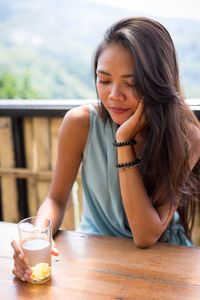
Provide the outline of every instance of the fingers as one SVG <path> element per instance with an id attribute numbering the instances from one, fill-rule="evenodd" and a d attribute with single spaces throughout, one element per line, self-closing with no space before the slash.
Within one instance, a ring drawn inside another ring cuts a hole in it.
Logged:
<path id="1" fill-rule="evenodd" d="M 144 111 L 144 101 L 145 100 L 141 99 L 136 110 L 134 116 L 135 114 L 135 119 L 136 117 L 139 123 L 140 123 L 140 127 L 143 127 L 146 123 L 146 119 Z"/>
<path id="2" fill-rule="evenodd" d="M 17 268 L 13 268 L 12 272 L 16 277 L 24 282 L 29 281 L 30 277 L 30 275 L 33 273 L 29 270 L 25 270 L 25 272 L 20 271 L 18 267 Z"/>
<path id="3" fill-rule="evenodd" d="M 13 246 L 14 252 L 13 256 L 14 262 L 14 267 L 12 273 L 18 278 L 23 281 L 27 281 L 30 276 L 32 272 L 28 264 L 27 258 L 25 257 L 23 252 L 18 241 L 13 240 L 11 243 L 12 248 Z"/>
<path id="4" fill-rule="evenodd" d="M 59 252 L 57 248 L 55 247 L 53 248 L 52 249 L 51 254 L 54 256 L 59 256 Z"/>
<path id="5" fill-rule="evenodd" d="M 12 271 L 12 272 L 16 277 L 24 282 L 26 281 L 26 277 L 25 279 L 24 275 L 22 275 L 22 273 L 16 270 L 18 269 L 14 268 Z"/>
<path id="6" fill-rule="evenodd" d="M 138 115 L 138 117 L 142 116 L 144 113 L 144 103 L 143 99 L 141 99 L 135 112 L 135 115 Z"/>
<path id="7" fill-rule="evenodd" d="M 14 240 L 11 242 L 11 246 L 12 246 L 14 250 L 17 255 L 21 253 L 23 254 L 23 252 L 19 244 L 16 240 Z"/>
<path id="8" fill-rule="evenodd" d="M 54 240 L 52 240 L 52 247 L 51 254 L 55 256 L 59 256 L 59 252 L 56 246 L 56 244 Z"/>

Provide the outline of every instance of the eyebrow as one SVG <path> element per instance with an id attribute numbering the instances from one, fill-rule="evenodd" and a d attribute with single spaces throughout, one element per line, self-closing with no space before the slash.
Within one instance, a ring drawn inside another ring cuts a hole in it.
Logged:
<path id="1" fill-rule="evenodd" d="M 111 76 L 111 74 L 103 70 L 97 70 L 97 73 L 100 73 L 104 75 Z M 132 74 L 125 74 L 120 77 L 122 78 L 131 78 L 135 76 Z"/>

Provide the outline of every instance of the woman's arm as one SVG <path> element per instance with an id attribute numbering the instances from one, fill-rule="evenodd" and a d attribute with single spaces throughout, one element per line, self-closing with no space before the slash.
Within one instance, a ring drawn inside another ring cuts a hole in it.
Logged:
<path id="1" fill-rule="evenodd" d="M 61 125 L 59 132 L 58 151 L 57 156 L 57 160 L 53 176 L 48 195 L 40 207 L 38 211 L 38 215 L 42 215 L 47 217 L 52 220 L 53 228 L 53 234 L 57 231 L 62 221 L 66 205 L 74 182 L 76 178 L 79 167 L 82 160 L 83 153 L 87 138 L 89 127 L 89 113 L 88 106 L 83 106 L 70 110 L 66 115 Z"/>
<path id="2" fill-rule="evenodd" d="M 176 205 L 171 207 L 169 199 L 168 199 L 160 206 L 156 208 L 153 206 L 152 201 L 148 195 L 145 187 L 138 167 L 119 170 L 119 177 L 122 199 L 131 230 L 133 234 L 135 243 L 139 247 L 148 247 L 154 244 L 159 238 L 167 227 L 179 203 L 179 199 L 177 197 L 175 200 Z M 136 160 L 136 154 L 133 146 L 126 146 L 117 148 L 118 154 L 118 163 L 122 163 Z M 136 133 L 134 133 L 134 127 L 132 126 L 129 132 L 130 126 L 127 124 L 123 124 L 124 128 L 119 128 L 116 134 L 116 139 L 118 142 L 130 139 L 135 137 Z M 136 132 L 144 125 L 144 109 L 143 104 L 140 104 L 136 112 L 127 122 L 135 124 Z M 191 147 L 189 163 L 191 170 L 198 159 L 197 154 L 194 158 L 194 147 Z M 200 139 L 198 136 L 192 144 L 197 146 L 197 139 L 199 147 Z M 162 188 L 167 192 L 167 187 L 164 182 Z M 159 200 L 159 191 L 154 197 Z M 195 153 L 198 152 L 197 148 Z"/>
<path id="3" fill-rule="evenodd" d="M 39 209 L 38 214 L 49 218 L 52 220 L 53 228 L 53 233 L 55 233 L 61 224 L 67 200 L 78 171 L 79 165 L 80 165 L 87 138 L 89 127 L 89 112 L 88 107 L 84 106 L 83 107 L 79 107 L 72 110 L 67 113 L 62 123 L 59 133 L 58 152 L 56 166 L 48 195 Z M 32 272 L 25 257 L 20 245 L 17 241 L 12 241 L 12 246 L 14 250 L 14 263 L 13 274 L 23 281 L 29 280 Z M 53 250 L 51 254 L 58 255 L 57 251 Z"/>

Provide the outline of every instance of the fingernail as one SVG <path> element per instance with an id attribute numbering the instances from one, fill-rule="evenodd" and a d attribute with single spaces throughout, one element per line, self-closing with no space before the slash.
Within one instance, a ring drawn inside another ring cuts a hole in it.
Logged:
<path id="1" fill-rule="evenodd" d="M 52 255 L 57 256 L 59 255 L 59 252 L 57 248 L 52 248 Z"/>
<path id="2" fill-rule="evenodd" d="M 21 280 L 24 282 L 27 280 L 23 277 L 21 277 Z"/>
<path id="3" fill-rule="evenodd" d="M 25 281 L 26 281 L 30 280 L 30 276 L 29 276 L 25 274 L 24 275 Z"/>
<path id="4" fill-rule="evenodd" d="M 19 256 L 19 259 L 23 260 L 24 256 L 23 254 L 19 253 L 18 258 Z"/>
<path id="5" fill-rule="evenodd" d="M 25 275 L 26 275 L 30 276 L 32 273 L 33 272 L 29 269 L 26 269 L 25 271 Z"/>

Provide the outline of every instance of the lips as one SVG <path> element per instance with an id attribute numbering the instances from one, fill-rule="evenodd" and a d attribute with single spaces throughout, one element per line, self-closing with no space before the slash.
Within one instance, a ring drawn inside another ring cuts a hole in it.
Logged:
<path id="1" fill-rule="evenodd" d="M 126 108 L 111 107 L 110 108 L 110 109 L 113 113 L 121 115 L 119 114 L 123 114 L 127 112 L 128 110 L 129 112 L 129 108 L 127 109 L 128 108 L 124 109 Z"/>

